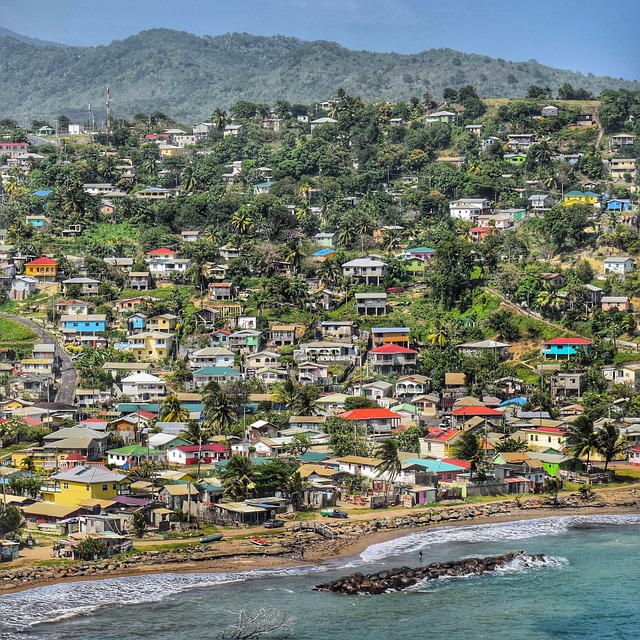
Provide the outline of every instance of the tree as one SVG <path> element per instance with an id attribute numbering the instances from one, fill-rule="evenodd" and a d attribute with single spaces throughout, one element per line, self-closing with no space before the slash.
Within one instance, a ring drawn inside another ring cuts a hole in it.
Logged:
<path id="1" fill-rule="evenodd" d="M 204 417 L 206 422 L 210 427 L 214 433 L 227 436 L 230 435 L 232 425 L 237 421 L 237 410 L 230 395 L 221 390 L 216 394 L 205 404 L 204 411 Z"/>
<path id="2" fill-rule="evenodd" d="M 10 538 L 17 535 L 19 531 L 24 525 L 24 521 L 20 509 L 14 506 L 9 506 L 0 511 L 0 536 Z"/>
<path id="3" fill-rule="evenodd" d="M 431 286 L 433 296 L 447 309 L 452 309 L 469 290 L 471 285 L 471 271 L 473 267 L 473 257 L 469 243 L 454 236 L 450 236 L 438 246 L 434 257 L 431 263 L 427 279 Z"/>
<path id="4" fill-rule="evenodd" d="M 507 437 L 500 440 L 494 444 L 494 449 L 497 453 L 520 452 L 528 451 L 528 444 L 526 440 L 522 438 Z"/>
<path id="5" fill-rule="evenodd" d="M 301 474 L 297 470 L 289 476 L 281 487 L 281 489 L 285 495 L 291 499 L 293 508 L 295 511 L 299 511 L 301 507 L 302 497 L 303 492 L 313 486 L 310 482 L 302 478 Z"/>
<path id="6" fill-rule="evenodd" d="M 551 89 L 548 87 L 543 87 L 536 85 L 531 84 L 528 88 L 527 94 L 527 98 L 536 99 L 546 99 L 551 97 Z"/>
<path id="7" fill-rule="evenodd" d="M 562 488 L 562 480 L 558 478 L 554 477 L 546 477 L 545 480 L 545 490 L 552 498 L 555 505 L 558 501 L 557 497 Z"/>
<path id="8" fill-rule="evenodd" d="M 617 457 L 625 454 L 627 449 L 627 445 L 625 437 L 621 434 L 619 428 L 610 422 L 605 422 L 603 426 L 597 431 L 596 446 L 596 451 L 605 458 L 605 471 L 607 470 L 609 463 Z"/>
<path id="9" fill-rule="evenodd" d="M 106 545 L 102 540 L 94 538 L 86 538 L 76 545 L 76 552 L 79 560 L 96 560 L 99 558 L 106 556 L 108 550 Z"/>
<path id="10" fill-rule="evenodd" d="M 378 470 L 377 477 L 386 476 L 385 485 L 385 501 L 386 499 L 389 487 L 402 470 L 401 461 L 398 454 L 398 449 L 396 441 L 392 438 L 388 438 L 381 442 L 376 449 L 374 454 L 382 463 Z"/>
<path id="11" fill-rule="evenodd" d="M 257 469 L 254 463 L 250 459 L 238 454 L 233 454 L 229 460 L 226 468 L 222 475 L 222 480 L 226 495 L 234 500 L 243 500 L 249 497 L 250 492 L 255 489 L 255 481 L 257 474 Z"/>
<path id="12" fill-rule="evenodd" d="M 428 429 L 425 427 L 417 425 L 412 425 L 396 436 L 396 442 L 399 451 L 405 452 L 420 453 L 420 442 L 428 433 Z"/>
<path id="13" fill-rule="evenodd" d="M 175 394 L 168 394 L 165 398 L 162 403 L 159 414 L 160 421 L 167 422 L 182 422 L 188 420 L 189 416 L 189 410 L 181 405 L 177 395 Z"/>
<path id="14" fill-rule="evenodd" d="M 298 456 L 302 456 L 308 451 L 311 446 L 311 441 L 307 435 L 303 434 L 295 434 L 292 439 L 289 443 L 285 445 L 285 451 L 294 455 Z"/>
<path id="15" fill-rule="evenodd" d="M 456 458 L 469 461 L 471 463 L 470 470 L 470 480 L 477 468 L 479 462 L 482 458 L 483 452 L 478 435 L 470 431 L 462 432 L 461 438 L 453 445 L 452 452 Z"/>
<path id="16" fill-rule="evenodd" d="M 586 455 L 586 468 L 588 473 L 590 457 L 596 451 L 599 440 L 597 431 L 592 420 L 587 416 L 583 414 L 575 419 L 570 425 L 566 431 L 567 452 L 574 457 L 579 458 Z"/>
<path id="17" fill-rule="evenodd" d="M 144 514 L 140 511 L 135 511 L 132 515 L 130 522 L 130 528 L 132 532 L 136 537 L 140 538 L 144 537 L 147 530 L 147 523 Z"/>
<path id="18" fill-rule="evenodd" d="M 330 435 L 328 444 L 335 456 L 340 457 L 351 455 L 368 456 L 370 453 L 370 446 L 367 439 L 367 430 L 365 426 L 356 421 L 352 421 L 337 417 L 332 417 L 327 420 L 325 424 L 325 429 Z"/>

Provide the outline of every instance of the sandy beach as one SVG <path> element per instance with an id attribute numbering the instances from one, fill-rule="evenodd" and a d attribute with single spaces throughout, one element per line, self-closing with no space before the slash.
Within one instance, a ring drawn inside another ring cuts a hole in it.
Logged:
<path id="1" fill-rule="evenodd" d="M 91 575 L 37 579 L 22 583 L 14 581 L 2 582 L 4 571 L 0 571 L 0 595 L 60 583 L 170 573 L 215 573 L 329 564 L 335 560 L 358 556 L 370 545 L 401 537 L 420 530 L 477 525 L 579 515 L 619 515 L 640 513 L 640 505 L 634 503 L 628 489 L 620 492 L 607 492 L 607 504 L 557 508 L 539 506 L 527 509 L 517 509 L 512 512 L 470 519 L 444 521 L 440 523 L 421 526 L 384 529 L 376 532 L 349 533 L 332 540 L 323 539 L 313 533 L 298 535 L 293 546 L 287 538 L 274 538 L 271 546 L 260 549 L 252 545 L 249 540 L 231 539 L 217 543 L 212 558 L 193 549 L 182 561 L 169 563 L 155 562 L 152 557 L 146 562 Z M 9 572 L 28 567 L 24 566 L 5 567 Z M 385 518 L 396 518 L 395 512 L 384 513 Z M 303 560 L 299 550 L 302 545 L 305 551 Z M 365 520 L 359 519 L 353 521 L 354 525 Z"/>

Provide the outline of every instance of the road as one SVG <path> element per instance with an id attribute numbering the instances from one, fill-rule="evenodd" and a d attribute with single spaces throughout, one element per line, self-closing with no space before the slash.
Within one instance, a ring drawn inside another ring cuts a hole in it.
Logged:
<path id="1" fill-rule="evenodd" d="M 73 405 L 74 401 L 76 381 L 76 375 L 72 360 L 56 340 L 54 336 L 41 326 L 30 320 L 10 314 L 2 313 L 2 316 L 23 325 L 33 331 L 43 343 L 54 343 L 56 346 L 55 351 L 55 355 L 60 365 L 60 375 L 58 379 L 59 387 L 54 401 L 65 404 Z"/>

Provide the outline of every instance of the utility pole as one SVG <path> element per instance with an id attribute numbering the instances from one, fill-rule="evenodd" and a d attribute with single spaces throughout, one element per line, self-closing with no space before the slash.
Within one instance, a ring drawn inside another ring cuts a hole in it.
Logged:
<path id="1" fill-rule="evenodd" d="M 107 100 L 106 104 L 107 110 L 107 116 L 106 125 L 107 135 L 109 136 L 111 132 L 111 106 L 110 89 L 107 85 Z"/>

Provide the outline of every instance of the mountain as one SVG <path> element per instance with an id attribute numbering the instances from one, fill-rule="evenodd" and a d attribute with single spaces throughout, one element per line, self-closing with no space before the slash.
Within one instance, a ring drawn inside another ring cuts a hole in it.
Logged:
<path id="1" fill-rule="evenodd" d="M 4 36 L 13 38 L 24 43 L 31 44 L 35 46 L 39 46 L 43 47 L 47 46 L 58 47 L 67 47 L 68 45 L 56 42 L 46 41 L 22 35 L 8 29 L 0 27 L 0 37 L 4 37 Z"/>
<path id="2" fill-rule="evenodd" d="M 514 62 L 446 49 L 434 49 L 411 55 L 349 50 L 331 41 L 307 41 L 281 36 L 266 37 L 241 34 L 199 37 L 188 33 L 164 29 L 152 29 L 107 46 L 89 47 L 44 47 L 18 41 L 12 37 L 0 37 L 0 116 L 39 117 L 44 114 L 64 114 L 85 120 L 89 102 L 99 118 L 104 111 L 106 85 L 111 86 L 112 106 L 115 117 L 128 117 L 137 112 L 161 111 L 187 124 L 209 117 L 214 108 L 228 106 L 239 100 L 273 103 L 279 98 L 298 103 L 310 103 L 332 97 L 338 87 L 367 99 L 381 98 L 398 101 L 427 92 L 439 97 L 444 88 L 472 84 L 483 97 L 524 97 L 530 84 L 548 86 L 555 92 L 565 82 L 597 93 L 607 87 L 640 90 L 640 82 L 608 77 L 600 77 L 544 66 L 535 61 Z"/>

